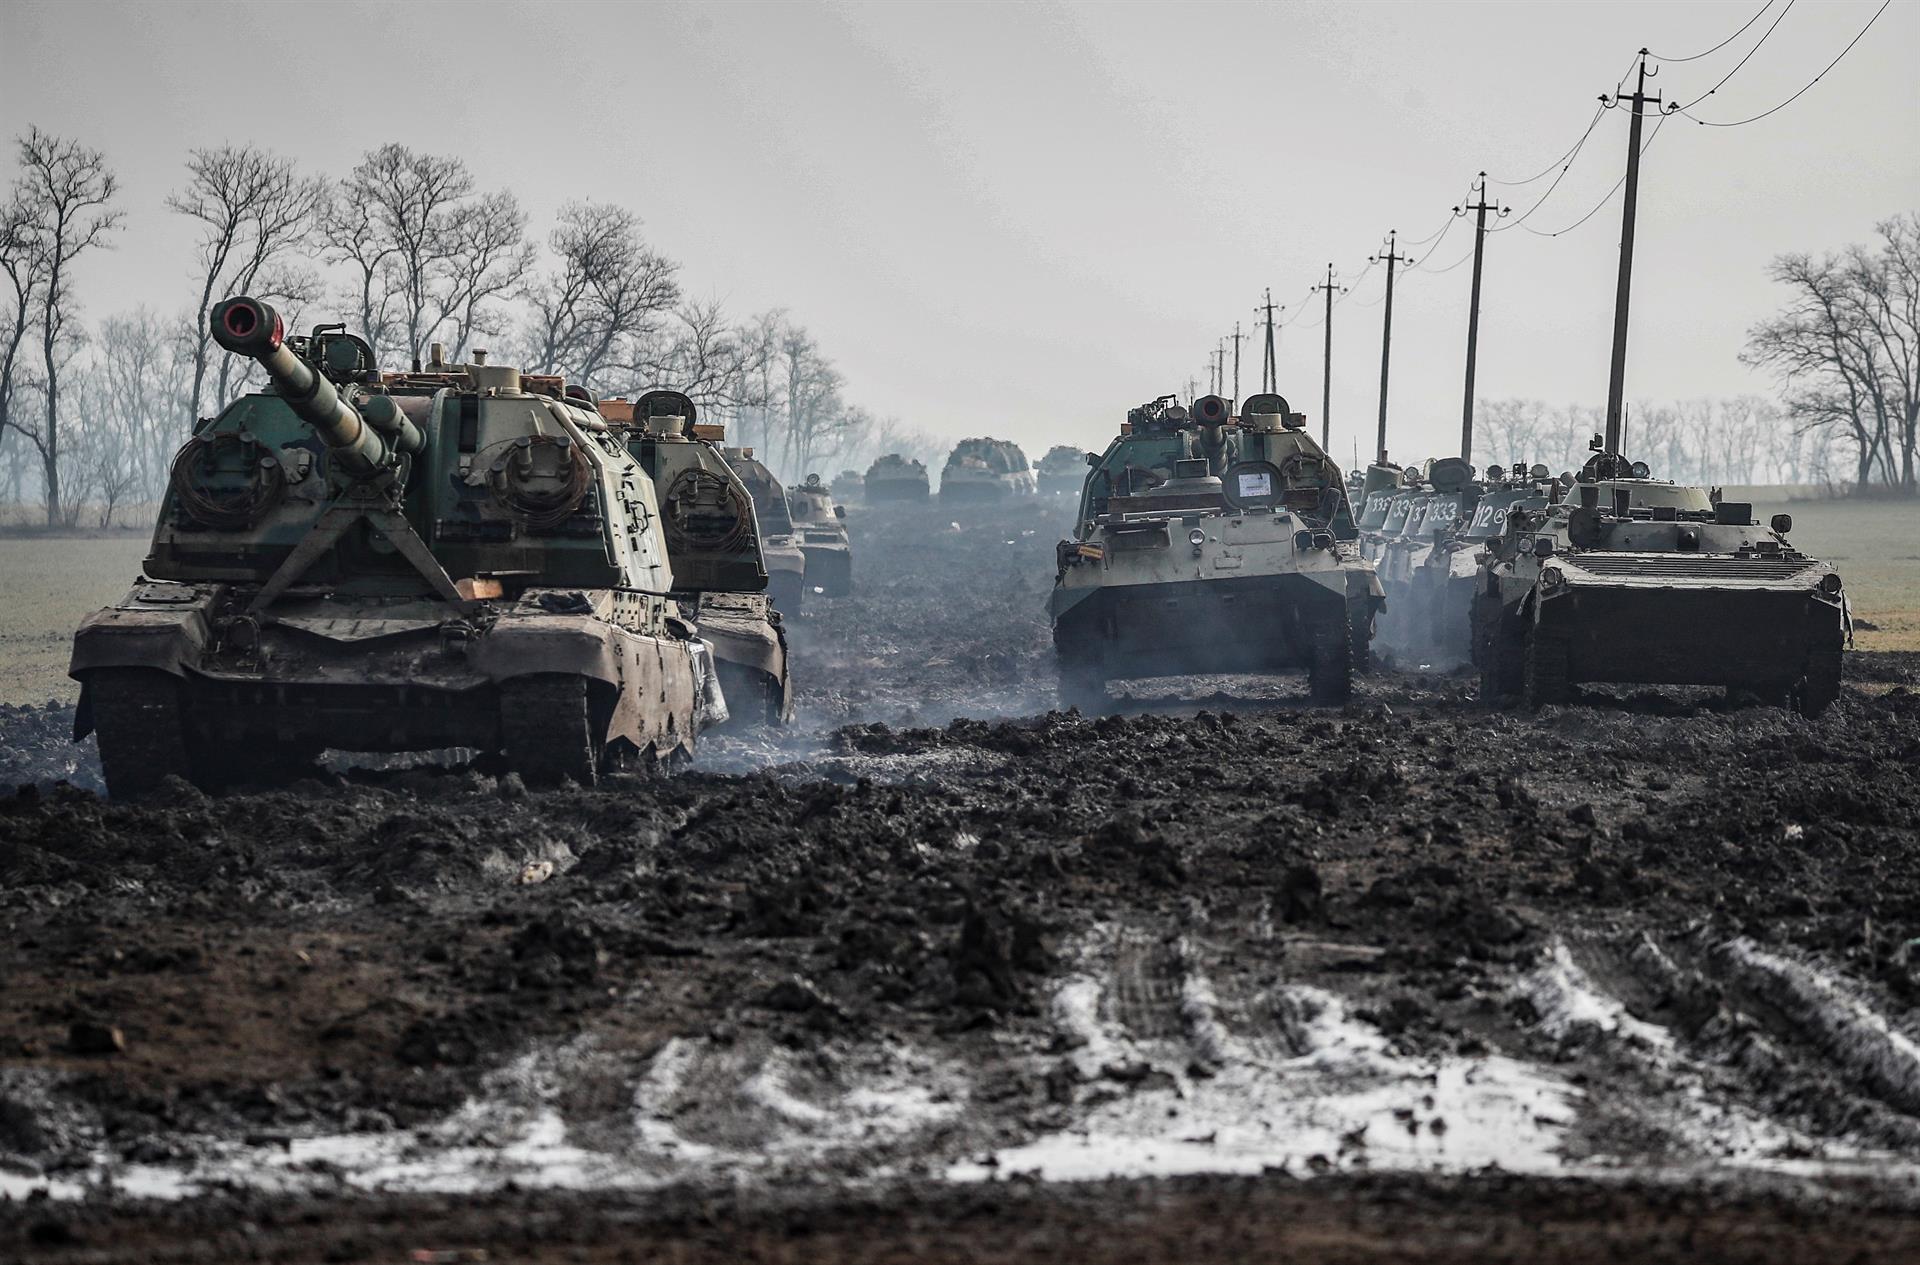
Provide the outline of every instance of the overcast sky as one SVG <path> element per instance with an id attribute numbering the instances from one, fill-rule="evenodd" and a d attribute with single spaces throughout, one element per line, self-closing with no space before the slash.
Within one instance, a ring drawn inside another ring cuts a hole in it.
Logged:
<path id="1" fill-rule="evenodd" d="M 1037 451 L 1056 441 L 1099 446 L 1130 404 L 1204 380 L 1208 353 L 1237 320 L 1250 333 L 1263 286 L 1294 316 L 1328 263 L 1354 281 L 1391 228 L 1416 241 L 1441 228 L 1477 169 L 1513 181 L 1544 169 L 1573 143 L 1641 45 L 1675 59 L 1708 49 L 1750 17 L 1759 0 L 1718 3 L 817 4 L 42 3 L 0 0 L 0 125 L 12 136 L 33 123 L 104 149 L 123 180 L 127 230 L 85 269 L 84 296 L 95 317 L 141 304 L 174 311 L 188 303 L 193 227 L 163 208 L 189 147 L 254 141 L 335 176 L 387 140 L 466 159 L 484 188 L 511 187 L 542 236 L 567 199 L 613 200 L 635 209 L 692 291 L 738 313 L 785 306 L 837 360 L 855 402 L 939 434 L 1006 434 Z M 1736 360 L 1746 328 L 1780 302 L 1764 271 L 1772 255 L 1868 240 L 1877 219 L 1920 208 L 1920 4 L 1898 0 L 1831 75 L 1778 115 L 1735 129 L 1670 120 L 1644 163 L 1628 397 L 1655 401 L 1768 388 Z M 1619 226 L 1617 202 L 1563 237 L 1508 231 L 1488 239 L 1479 394 L 1604 404 Z M 1391 448 L 1402 459 L 1455 450 L 1470 268 L 1411 274 L 1396 289 Z M 1813 78 L 1872 16 L 1880 0 L 1799 0 L 1758 54 L 1694 114 L 1735 120 L 1773 106 Z M 1382 279 L 1375 268 L 1334 311 L 1333 418 L 1336 456 L 1369 449 L 1377 405 Z M 1622 173 L 1627 118 L 1612 111 L 1530 227 L 1555 231 L 1589 211 Z M 1322 329 L 1301 322 L 1281 333 L 1281 390 L 1319 426 Z M 1654 85 L 1685 101 L 1712 88 L 1778 14 L 1779 7 L 1718 55 L 1665 68 Z M 1412 255 L 1440 270 L 1469 252 L 1472 234 L 1461 224 Z M 1545 190 L 1545 181 L 1502 193 L 1519 215 Z M 1246 343 L 1241 393 L 1256 388 L 1259 350 Z"/>

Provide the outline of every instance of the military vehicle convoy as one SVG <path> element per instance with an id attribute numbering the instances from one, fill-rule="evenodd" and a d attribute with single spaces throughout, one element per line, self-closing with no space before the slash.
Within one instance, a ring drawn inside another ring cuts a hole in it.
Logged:
<path id="1" fill-rule="evenodd" d="M 784 626 L 767 593 L 769 579 L 751 494 L 716 445 L 724 439 L 724 427 L 699 422 L 696 406 L 685 393 L 658 389 L 642 395 L 637 402 L 601 401 L 600 410 L 653 482 L 660 502 L 661 525 L 674 577 L 674 595 L 711 649 L 731 720 L 740 723 L 784 724 L 792 716 L 792 688 Z"/>
<path id="2" fill-rule="evenodd" d="M 1049 604 L 1064 706 L 1104 707 L 1109 680 L 1207 673 L 1306 670 L 1313 700 L 1333 704 L 1349 697 L 1357 650 L 1366 646 L 1384 595 L 1372 568 L 1359 557 L 1342 475 L 1280 396 L 1265 393 L 1248 398 L 1238 419 L 1221 397 L 1202 397 L 1190 412 L 1168 395 L 1129 411 L 1127 422 L 1085 476 L 1073 538 L 1057 545 L 1057 575 Z"/>
<path id="3" fill-rule="evenodd" d="M 813 474 L 801 485 L 788 491 L 788 502 L 791 516 L 805 560 L 805 578 L 807 586 L 828 597 L 845 597 L 853 590 L 850 542 L 844 522 L 845 508 L 835 503 L 830 491 L 817 474 Z"/>
<path id="4" fill-rule="evenodd" d="M 807 587 L 806 560 L 783 486 L 767 466 L 755 458 L 752 448 L 730 447 L 722 449 L 724 460 L 738 476 L 750 494 L 759 530 L 762 559 L 768 573 L 767 591 L 775 609 L 791 615 L 799 613 Z"/>
<path id="5" fill-rule="evenodd" d="M 866 472 L 863 489 L 867 502 L 871 505 L 901 502 L 927 501 L 930 497 L 930 484 L 926 466 L 922 462 L 905 458 L 898 454 L 886 454 L 875 460 Z"/>
<path id="6" fill-rule="evenodd" d="M 1036 478 L 1039 493 L 1044 496 L 1077 496 L 1084 482 L 1089 454 L 1079 447 L 1071 445 L 1056 445 L 1048 450 L 1037 467 Z"/>
<path id="7" fill-rule="evenodd" d="M 1842 652 L 1850 627 L 1840 575 L 1789 544 L 1790 516 L 1777 514 L 1767 528 L 1753 521 L 1751 504 L 1721 500 L 1700 489 L 1652 479 L 1646 465 L 1598 450 L 1558 499 L 1540 508 L 1510 508 L 1504 533 L 1489 543 L 1472 608 L 1473 658 L 1481 673 L 1482 697 L 1493 703 L 1520 697 L 1530 706 L 1569 701 L 1579 682 L 1721 686 L 1756 692 L 1765 700 L 1815 716 L 1838 698 Z"/>
<path id="8" fill-rule="evenodd" d="M 1386 594 L 1386 607 L 1379 626 L 1379 643 L 1396 654 L 1413 655 L 1430 649 L 1432 613 L 1424 587 L 1417 583 L 1430 556 L 1456 533 L 1464 515 L 1472 512 L 1481 488 L 1471 480 L 1472 468 L 1460 458 L 1443 458 L 1428 462 L 1419 486 L 1411 489 L 1405 503 L 1407 511 L 1394 532 L 1383 534 L 1373 561 Z"/>
<path id="9" fill-rule="evenodd" d="M 1013 442 L 986 438 L 964 439 L 953 449 L 942 471 L 939 492 L 942 501 L 952 502 L 996 500 L 1037 495 L 1037 480 L 1024 452 Z"/>
<path id="10" fill-rule="evenodd" d="M 1414 608 L 1424 612 L 1428 623 L 1426 648 L 1442 661 L 1467 662 L 1471 657 L 1472 602 L 1479 585 L 1481 552 L 1504 532 L 1508 516 L 1516 510 L 1540 509 L 1549 504 L 1551 479 L 1547 466 L 1516 463 L 1511 467 L 1489 466 L 1483 479 L 1471 485 L 1463 504 L 1472 506 L 1457 521 L 1455 531 L 1438 539 L 1415 574 L 1412 584 Z"/>
<path id="11" fill-rule="evenodd" d="M 432 363 L 419 373 L 380 373 L 367 342 L 334 325 L 289 338 L 271 305 L 236 296 L 212 310 L 211 335 L 227 351 L 257 360 L 271 381 L 199 426 L 174 460 L 142 578 L 124 600 L 85 619 L 75 637 L 70 673 L 82 683 L 75 738 L 94 732 L 110 795 L 140 796 L 173 774 L 204 786 L 259 779 L 302 766 L 325 749 L 397 752 L 463 747 L 495 752 L 530 781 L 593 780 L 612 763 L 690 752 L 701 724 L 724 713 L 710 652 L 668 597 L 675 587 L 655 484 L 591 404 L 557 378 L 529 376 L 505 365 Z"/>

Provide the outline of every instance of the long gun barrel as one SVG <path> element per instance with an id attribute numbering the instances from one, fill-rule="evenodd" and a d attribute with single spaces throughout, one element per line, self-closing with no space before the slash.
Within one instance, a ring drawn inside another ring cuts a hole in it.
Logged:
<path id="1" fill-rule="evenodd" d="M 253 358 L 264 367 L 281 396 L 301 419 L 311 425 L 344 468 L 356 474 L 369 474 L 391 465 L 399 451 L 417 451 L 424 443 L 421 433 L 385 396 L 369 401 L 368 414 L 378 414 L 370 420 L 343 398 L 332 382 L 285 345 L 282 318 L 271 305 L 247 296 L 236 296 L 217 304 L 210 316 L 211 336 L 226 351 Z"/>

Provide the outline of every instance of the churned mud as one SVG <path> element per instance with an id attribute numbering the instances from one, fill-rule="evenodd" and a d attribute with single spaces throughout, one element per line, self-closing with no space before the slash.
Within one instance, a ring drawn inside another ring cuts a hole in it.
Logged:
<path id="1" fill-rule="evenodd" d="M 359 771 L 336 759 L 301 783 L 210 798 L 185 786 L 139 808 L 107 803 L 65 706 L 0 710 L 0 867 L 0 1258 L 64 1260 L 1239 1260 L 1275 1257 L 1340 1261 L 1913 1260 L 1920 1246 L 1920 656 L 1854 655 L 1847 697 L 1818 721 L 1707 696 L 1620 690 L 1530 715 L 1483 711 L 1468 676 L 1380 672 L 1340 712 L 1307 708 L 1301 681 L 1236 678 L 1130 685 L 1099 718 L 1056 712 L 1044 602 L 1064 513 L 1048 505 L 957 512 L 936 505 L 851 518 L 857 594 L 809 600 L 789 626 L 801 688 L 797 726 L 712 740 L 692 772 L 541 793 L 462 765 Z"/>

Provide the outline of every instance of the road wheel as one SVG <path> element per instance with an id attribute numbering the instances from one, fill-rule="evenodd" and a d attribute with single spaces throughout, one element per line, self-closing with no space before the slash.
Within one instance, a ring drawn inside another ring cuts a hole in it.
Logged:
<path id="1" fill-rule="evenodd" d="M 1311 661 L 1309 671 L 1309 694 L 1314 703 L 1325 705 L 1341 705 L 1351 697 L 1352 687 L 1353 660 L 1350 630 L 1345 620 L 1323 619 L 1314 624 L 1311 631 Z"/>
<path id="2" fill-rule="evenodd" d="M 1792 693 L 1792 707 L 1806 717 L 1817 717 L 1836 701 L 1840 693 L 1842 673 L 1842 653 L 1837 650 L 1814 651 L 1809 657 L 1806 674 L 1797 684 Z"/>
<path id="3" fill-rule="evenodd" d="M 1523 675 L 1523 682 L 1526 705 L 1532 708 L 1568 702 L 1573 691 L 1569 679 L 1569 647 L 1564 637 L 1535 628 L 1526 641 Z"/>
<path id="4" fill-rule="evenodd" d="M 595 722 L 586 678 L 561 674 L 538 674 L 509 679 L 500 686 L 500 727 L 502 748 L 508 770 L 519 773 L 529 785 L 554 785 L 570 780 L 591 787 L 597 783 L 602 754 L 601 729 Z"/>
<path id="5" fill-rule="evenodd" d="M 94 719 L 97 747 L 110 799 L 136 800 L 154 791 L 170 775 L 194 781 L 194 769 L 181 701 L 181 682 L 170 674 L 153 669 L 102 669 L 92 672 L 87 683 Z"/>

